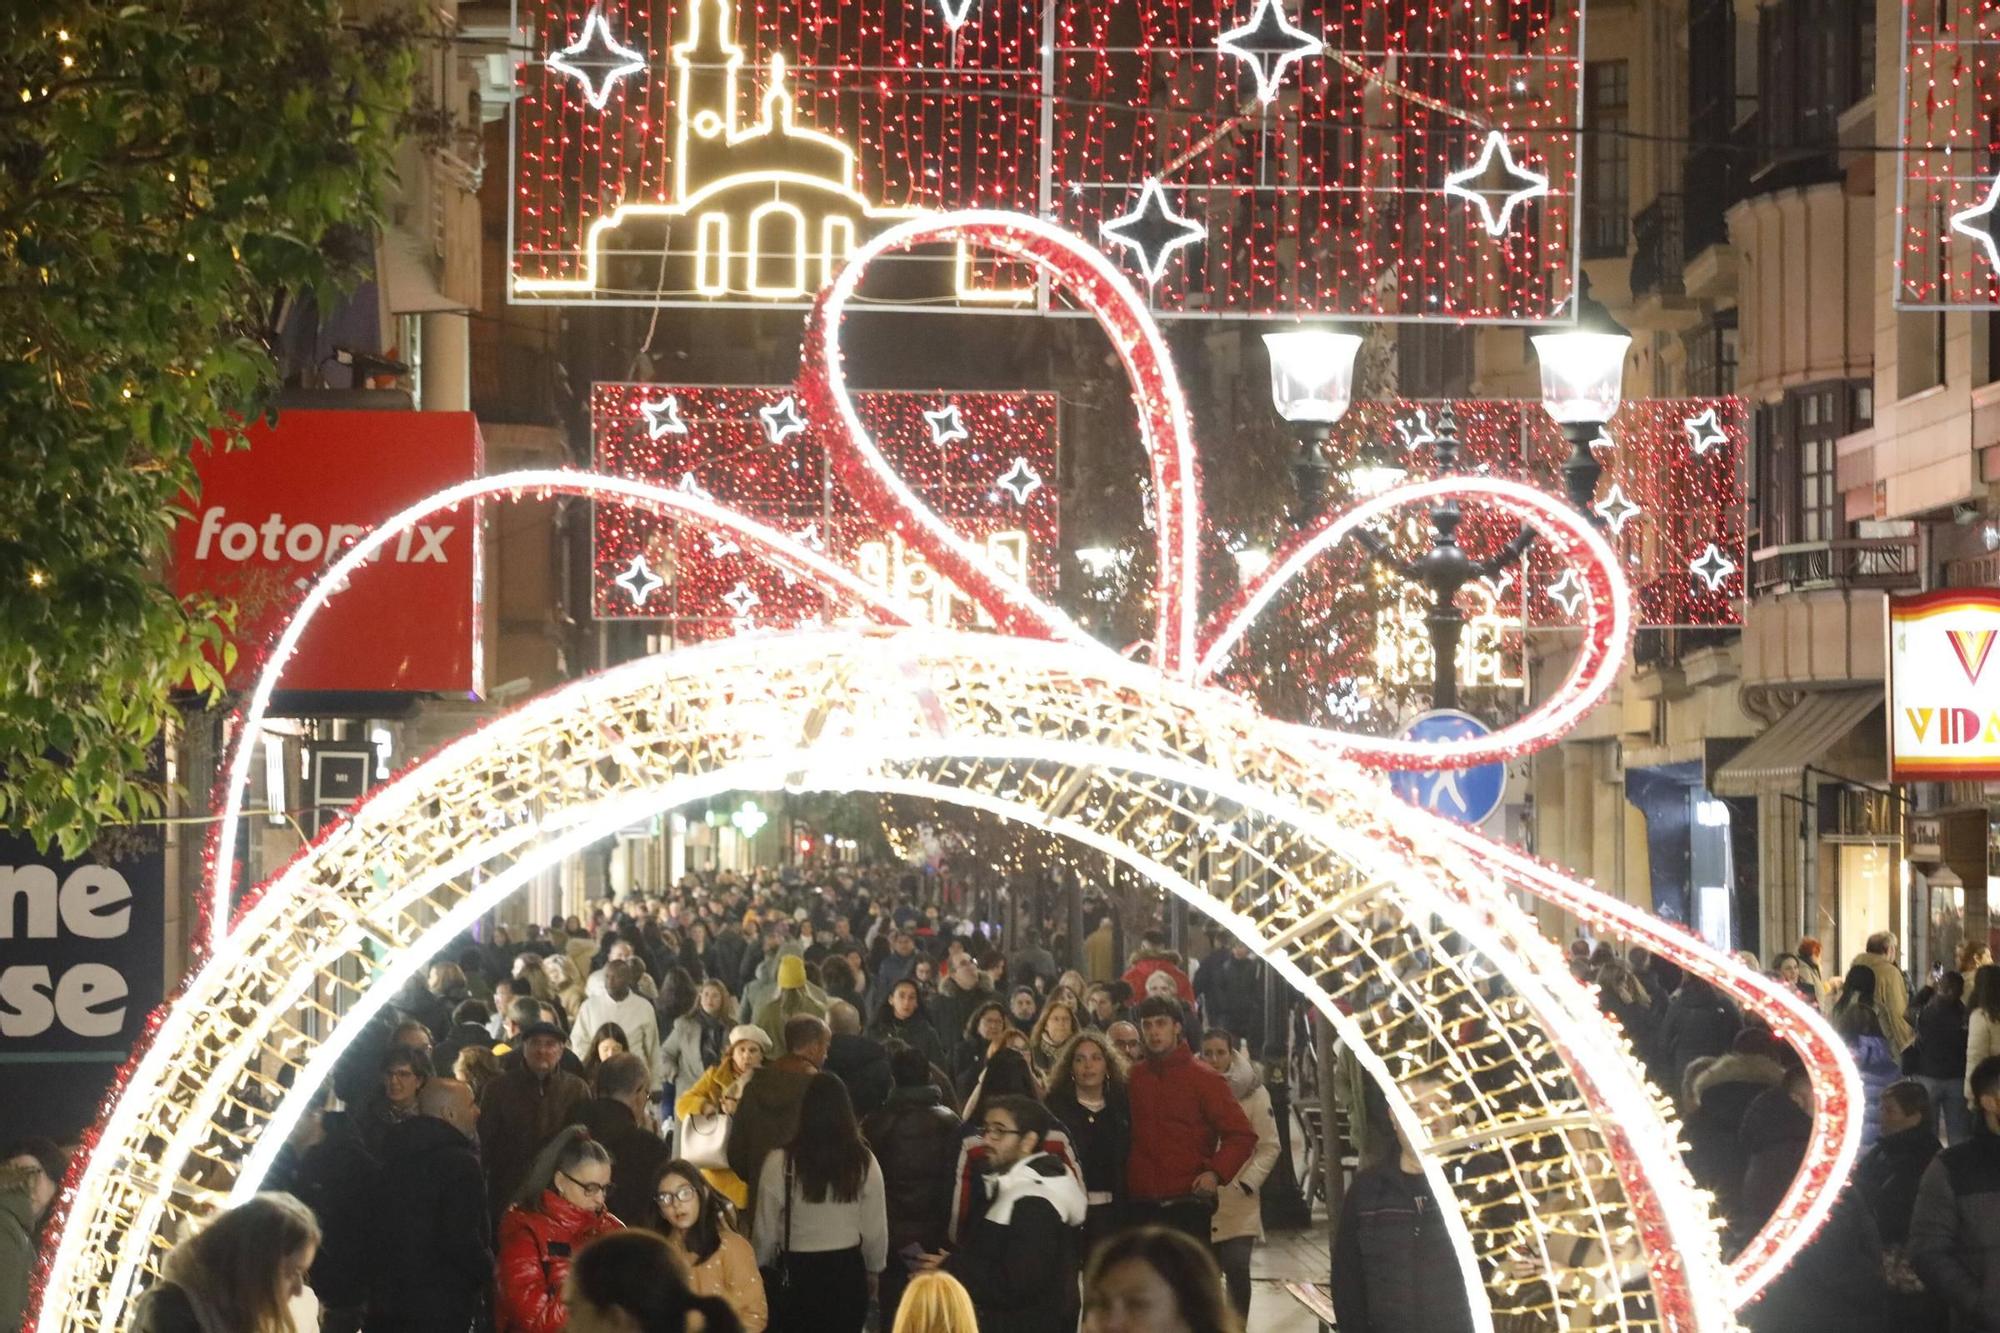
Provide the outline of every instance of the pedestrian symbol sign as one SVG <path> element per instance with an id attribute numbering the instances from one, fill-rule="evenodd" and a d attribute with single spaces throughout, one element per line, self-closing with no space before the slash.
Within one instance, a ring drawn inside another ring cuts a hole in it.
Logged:
<path id="1" fill-rule="evenodd" d="M 1501 805 L 1507 780 L 1504 763 L 1489 763 L 1468 768 L 1427 771 L 1396 770 L 1390 773 L 1391 788 L 1405 800 L 1438 815 L 1475 827 L 1484 824 Z M 1425 742 L 1462 741 L 1486 737 L 1491 730 L 1473 716 L 1453 710 L 1438 710 L 1421 715 L 1406 726 L 1401 733 L 1404 739 Z"/>

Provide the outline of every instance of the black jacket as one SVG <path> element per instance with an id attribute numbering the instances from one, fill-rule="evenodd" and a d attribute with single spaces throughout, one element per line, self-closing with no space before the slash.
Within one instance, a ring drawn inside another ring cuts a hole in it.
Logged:
<path id="1" fill-rule="evenodd" d="M 1264 1044 L 1264 971 L 1262 963 L 1253 956 L 1239 959 L 1225 952 L 1210 990 L 1213 1003 L 1213 1016 L 1219 1025 L 1245 1041 L 1252 1060 L 1260 1059 Z M 1202 975 L 1206 975 L 1209 968 L 1203 967 Z"/>
<path id="2" fill-rule="evenodd" d="M 1470 1333 L 1473 1323 L 1454 1245 L 1425 1177 L 1404 1173 L 1397 1162 L 1367 1167 L 1356 1175 L 1348 1192 L 1332 1258 L 1331 1287 L 1340 1333 Z"/>
<path id="3" fill-rule="evenodd" d="M 1917 1074 L 1925 1077 L 1956 1080 L 1965 1077 L 1968 1048 L 1969 1015 L 1964 1003 L 1939 996 L 1932 999 L 1916 1017 L 1917 1047 Z"/>
<path id="4" fill-rule="evenodd" d="M 494 1255 L 480 1163 L 472 1141 L 443 1119 L 420 1115 L 396 1124 L 384 1133 L 375 1196 L 384 1203 L 371 1217 L 367 1333 L 457 1333 L 470 1328 L 494 1279 Z"/>
<path id="5" fill-rule="evenodd" d="M 1859 1162 L 1854 1179 L 1856 1189 L 1872 1213 L 1883 1245 L 1903 1245 L 1907 1240 L 1920 1182 L 1924 1173 L 1941 1148 L 1935 1132 L 1925 1125 L 1882 1137 Z"/>
<path id="6" fill-rule="evenodd" d="M 1739 1132 L 1739 1145 L 1744 1159 L 1744 1175 L 1737 1192 L 1737 1209 L 1730 1219 L 1745 1238 L 1764 1225 L 1776 1209 L 1801 1165 L 1812 1127 L 1810 1118 L 1779 1085 L 1761 1092 L 1746 1109 Z"/>
<path id="7" fill-rule="evenodd" d="M 1887 1322 L 1889 1292 L 1883 1278 L 1882 1253 L 1871 1214 L 1852 1189 L 1844 1191 L 1825 1224 L 1755 1302 L 1740 1313 L 1749 1333 L 1881 1333 L 1888 1328 L 1900 1333 L 1920 1333 L 1908 1325 Z"/>
<path id="8" fill-rule="evenodd" d="M 1659 1036 L 1662 1071 L 1673 1079 L 1672 1086 L 1678 1086 L 1681 1074 L 1693 1060 L 1703 1056 L 1719 1056 L 1727 1051 L 1740 1026 L 1740 1016 L 1728 1002 L 1706 987 L 1694 992 L 1684 985 L 1669 1001 Z"/>
<path id="9" fill-rule="evenodd" d="M 1046 1100 L 1047 1110 L 1065 1127 L 1078 1160 L 1086 1191 L 1091 1194 L 1110 1193 L 1117 1202 L 1126 1198 L 1126 1168 L 1131 1148 L 1132 1123 L 1129 1103 L 1122 1089 L 1106 1088 L 1106 1103 L 1102 1111 L 1091 1111 L 1080 1104 L 1070 1090 L 1053 1093 Z"/>
<path id="10" fill-rule="evenodd" d="M 490 1049 L 495 1043 L 494 1039 L 482 1024 L 458 1024 L 453 1026 L 438 1043 L 432 1053 L 434 1071 L 441 1077 L 454 1077 L 455 1062 L 459 1053 L 467 1047 L 484 1047 Z"/>
<path id="11" fill-rule="evenodd" d="M 612 1181 L 606 1203 L 610 1212 L 629 1226 L 650 1226 L 659 1215 L 654 1200 L 660 1169 L 673 1157 L 669 1146 L 655 1134 L 640 1124 L 627 1106 L 615 1100 L 599 1097 L 583 1103 L 572 1116 L 573 1122 L 581 1124 L 612 1156 Z"/>
<path id="12" fill-rule="evenodd" d="M 824 1070 L 837 1075 L 846 1086 L 856 1116 L 864 1116 L 885 1104 L 893 1083 L 888 1054 L 882 1043 L 867 1037 L 850 1034 L 835 1034 L 831 1039 Z"/>
<path id="13" fill-rule="evenodd" d="M 861 1129 L 882 1170 L 890 1248 L 892 1255 L 914 1241 L 930 1252 L 940 1249 L 945 1241 L 960 1138 L 958 1117 L 942 1103 L 935 1086 L 894 1088 L 885 1106 L 866 1117 Z"/>
<path id="14" fill-rule="evenodd" d="M 898 1020 L 885 1004 L 877 1013 L 867 1032 L 867 1036 L 885 1045 L 891 1039 L 899 1040 L 922 1055 L 933 1065 L 946 1065 L 945 1048 L 931 1020 L 921 1008 L 907 1020 Z"/>
<path id="15" fill-rule="evenodd" d="M 366 1301 L 370 1260 L 370 1239 L 381 1203 L 376 1194 L 377 1159 L 363 1141 L 362 1126 L 351 1112 L 327 1112 L 323 1118 L 325 1137 L 300 1157 L 282 1148 L 267 1181 L 266 1188 L 292 1194 L 312 1209 L 323 1234 L 308 1280 L 324 1306 L 357 1308 Z"/>
<path id="16" fill-rule="evenodd" d="M 1908 1239 L 1909 1258 L 1929 1290 L 1951 1307 L 1954 1330 L 1990 1333 L 2000 1329 L 2000 1137 L 1981 1130 L 1966 1142 L 1942 1151 L 1926 1170 L 1920 1183 Z"/>
<path id="17" fill-rule="evenodd" d="M 974 1304 L 980 1328 L 1020 1333 L 1071 1333 L 1077 1322 L 1078 1231 L 1086 1212 L 1083 1190 L 1059 1160 L 1039 1153 L 1001 1174 L 985 1177 L 988 1201 L 959 1248 L 946 1259 L 942 1268 L 964 1285 Z"/>

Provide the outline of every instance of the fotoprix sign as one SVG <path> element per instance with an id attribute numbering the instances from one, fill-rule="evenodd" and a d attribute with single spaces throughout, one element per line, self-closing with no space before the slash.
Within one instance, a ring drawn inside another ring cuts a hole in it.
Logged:
<path id="1" fill-rule="evenodd" d="M 1902 781 L 2000 779 L 2000 654 L 1993 651 L 2000 636 L 2000 590 L 1953 589 L 1888 600 L 1889 646 L 1888 719 L 1892 779 Z"/>
<path id="2" fill-rule="evenodd" d="M 117 1066 L 127 1058 L 146 1018 L 163 998 L 164 852 L 155 833 L 136 848 L 99 860 L 70 861 L 36 851 L 31 840 L 0 831 L 0 1077 L 12 1091 L 0 1100 L 0 1137 L 33 1132 L 63 1137 L 88 1123 Z"/>
<path id="3" fill-rule="evenodd" d="M 468 413 L 285 410 L 275 428 L 254 427 L 248 450 L 197 452 L 202 491 L 176 533 L 176 588 L 183 594 L 205 592 L 236 603 L 238 659 L 229 683 L 242 688 L 253 680 L 267 648 L 318 575 L 387 517 L 445 486 L 479 475 L 482 451 L 475 419 Z M 287 690 L 478 692 L 482 687 L 478 593 L 481 546 L 474 512 L 469 508 L 433 517 L 390 542 L 315 619 L 280 681 Z"/>

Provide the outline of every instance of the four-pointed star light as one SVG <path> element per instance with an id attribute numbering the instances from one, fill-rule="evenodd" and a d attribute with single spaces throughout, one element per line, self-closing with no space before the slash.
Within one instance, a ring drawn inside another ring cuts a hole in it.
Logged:
<path id="1" fill-rule="evenodd" d="M 955 404 L 947 404 L 939 408 L 923 411 L 923 416 L 930 429 L 933 446 L 940 446 L 955 441 L 962 441 L 970 438 L 970 433 L 965 427 L 959 407 Z"/>
<path id="2" fill-rule="evenodd" d="M 780 444 L 792 435 L 802 433 L 807 429 L 807 424 L 798 411 L 794 396 L 787 394 L 777 402 L 759 409 L 758 414 L 768 441 L 773 445 Z"/>
<path id="3" fill-rule="evenodd" d="M 1289 67 L 1305 58 L 1323 55 L 1326 46 L 1322 39 L 1295 26 L 1286 13 L 1281 0 L 1258 0 L 1249 22 L 1241 26 L 1221 33 L 1217 40 L 1217 48 L 1249 66 L 1256 81 L 1258 101 L 1268 104 L 1277 99 Z"/>
<path id="4" fill-rule="evenodd" d="M 1008 472 L 999 479 L 997 485 L 1009 493 L 1017 505 L 1025 505 L 1029 496 L 1043 484 L 1042 479 L 1024 456 L 1017 456 Z"/>
<path id="5" fill-rule="evenodd" d="M 1978 242 L 1989 264 L 1996 272 L 2000 272 L 2000 176 L 1996 176 L 1981 203 L 1953 214 L 1950 221 L 1950 229 Z"/>
<path id="6" fill-rule="evenodd" d="M 595 110 L 604 110 L 615 87 L 626 78 L 643 73 L 648 65 L 645 53 L 624 45 L 613 36 L 600 5 L 593 5 L 587 14 L 582 32 L 571 45 L 548 55 L 546 65 L 581 84 L 585 99 Z"/>
<path id="7" fill-rule="evenodd" d="M 1469 167 L 1449 174 L 1445 179 L 1444 193 L 1468 200 L 1478 211 L 1485 231 L 1494 239 L 1505 235 L 1511 227 L 1515 210 L 1526 203 L 1550 194 L 1550 183 L 1548 175 L 1529 170 L 1516 162 L 1504 132 L 1496 129 L 1488 133 L 1481 156 Z M 1482 183 L 1494 172 L 1497 157 L 1501 187 L 1492 188 Z M 1495 193 L 1503 197 L 1496 213 L 1492 197 Z"/>
<path id="8" fill-rule="evenodd" d="M 651 567 L 644 554 L 634 554 L 628 568 L 613 581 L 626 591 L 635 607 L 643 607 L 653 593 L 663 587 L 665 582 Z"/>
<path id="9" fill-rule="evenodd" d="M 1739 566 L 1723 553 L 1717 544 L 1710 542 L 1700 557 L 1691 562 L 1689 566 L 1691 574 L 1704 583 L 1708 592 L 1718 592 Z"/>
<path id="10" fill-rule="evenodd" d="M 688 428 L 681 417 L 677 396 L 670 394 L 658 401 L 641 403 L 639 409 L 647 424 L 648 439 L 658 440 L 669 434 L 684 435 L 688 433 Z"/>
<path id="11" fill-rule="evenodd" d="M 1132 211 L 1101 224 L 1100 230 L 1104 238 L 1134 254 L 1149 285 L 1157 284 L 1164 275 L 1168 262 L 1179 250 L 1203 241 L 1207 234 L 1205 226 L 1174 210 L 1158 177 L 1148 177 L 1143 184 L 1139 200 Z"/>

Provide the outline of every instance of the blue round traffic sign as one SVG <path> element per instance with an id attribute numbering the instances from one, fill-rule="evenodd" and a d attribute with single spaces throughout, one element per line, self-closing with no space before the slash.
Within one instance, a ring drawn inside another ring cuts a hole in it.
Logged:
<path id="1" fill-rule="evenodd" d="M 1497 762 L 1465 768 L 1424 771 L 1396 770 L 1390 773 L 1391 788 L 1406 801 L 1444 817 L 1473 826 L 1484 824 L 1498 809 L 1503 800 L 1506 782 L 1506 765 Z M 1402 730 L 1402 738 L 1422 742 L 1465 741 L 1489 736 L 1492 730 L 1473 716 L 1454 710 L 1436 710 L 1417 717 Z"/>

